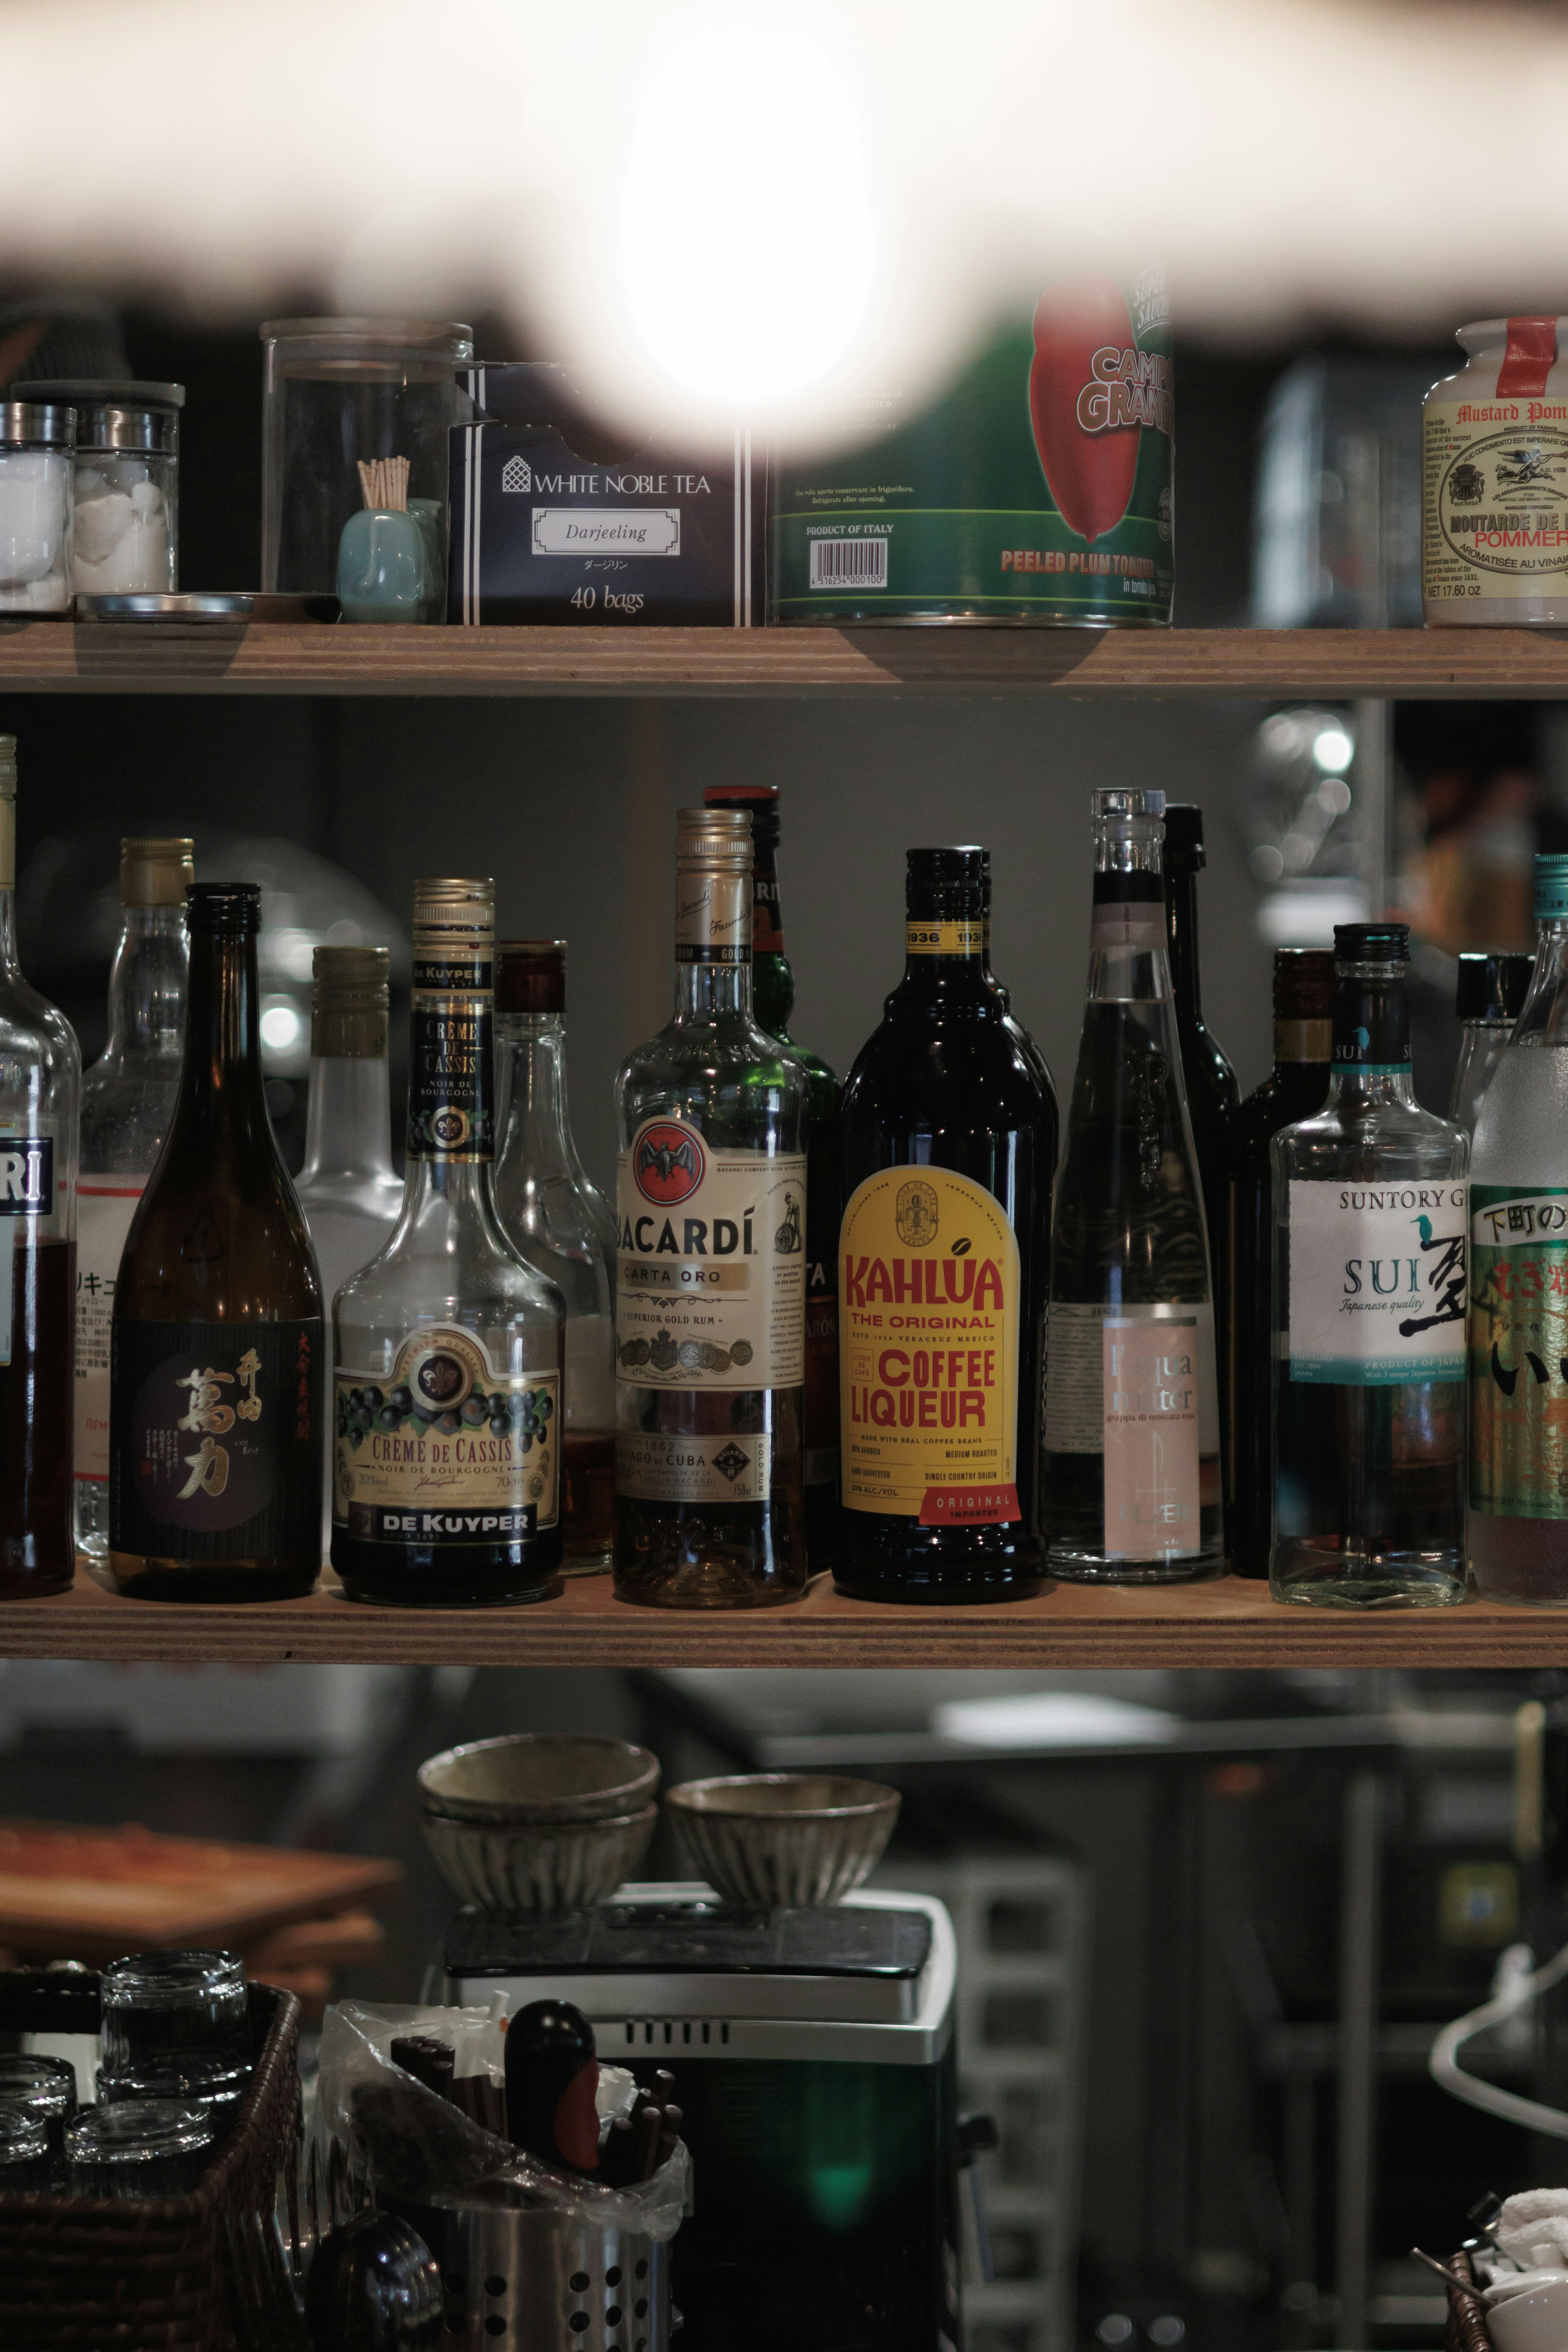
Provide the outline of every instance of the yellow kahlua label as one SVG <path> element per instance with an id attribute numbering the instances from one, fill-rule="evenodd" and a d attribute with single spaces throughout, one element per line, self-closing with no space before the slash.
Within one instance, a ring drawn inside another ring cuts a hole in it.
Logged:
<path id="1" fill-rule="evenodd" d="M 846 1208 L 840 1234 L 840 1337 L 843 1500 L 849 1509 L 916 1517 L 926 1525 L 1004 1523 L 1019 1518 L 1016 1483 L 1020 1265 L 1016 1239 L 1000 1202 L 974 1181 L 948 1170 L 905 1164 L 880 1171 L 858 1187 Z"/>
<path id="2" fill-rule="evenodd" d="M 980 956 L 985 951 L 987 926 L 983 919 L 910 919 L 906 923 L 906 950 L 908 954 L 954 957 Z"/>

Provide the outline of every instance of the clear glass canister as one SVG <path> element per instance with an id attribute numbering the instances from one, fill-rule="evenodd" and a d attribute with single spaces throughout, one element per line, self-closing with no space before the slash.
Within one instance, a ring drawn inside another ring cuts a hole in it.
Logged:
<path id="1" fill-rule="evenodd" d="M 72 586 L 83 594 L 166 593 L 177 589 L 179 428 L 184 387 L 172 383 L 61 379 L 25 386 L 29 396 L 68 405 L 77 413 Z"/>
<path id="2" fill-rule="evenodd" d="M 460 420 L 456 371 L 473 360 L 472 331 L 461 323 L 347 317 L 268 321 L 259 330 L 265 346 L 262 584 L 268 592 L 336 593 L 343 527 L 367 505 L 359 466 L 376 460 L 407 459 L 407 508 L 446 549 L 448 428 Z"/>
<path id="3" fill-rule="evenodd" d="M 72 594 L 72 469 L 77 415 L 69 406 L 20 400 L 0 402 L 0 613 L 41 614 L 69 612 Z"/>

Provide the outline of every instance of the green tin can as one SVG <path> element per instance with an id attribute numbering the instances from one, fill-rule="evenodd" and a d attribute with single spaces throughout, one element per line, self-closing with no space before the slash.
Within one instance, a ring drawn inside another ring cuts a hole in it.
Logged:
<path id="1" fill-rule="evenodd" d="M 1164 269 L 1152 268 L 1129 280 L 1092 274 L 1058 280 L 1042 293 L 1031 321 L 1002 332 L 933 405 L 911 416 L 898 395 L 867 404 L 866 437 L 836 456 L 774 464 L 770 526 L 770 621 L 783 625 L 964 622 L 1102 626 L 1168 625 L 1173 593 L 1171 330 Z"/>

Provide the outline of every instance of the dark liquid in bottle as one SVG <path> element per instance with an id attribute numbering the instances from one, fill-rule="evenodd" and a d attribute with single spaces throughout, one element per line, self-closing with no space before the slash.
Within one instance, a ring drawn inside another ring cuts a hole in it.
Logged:
<path id="1" fill-rule="evenodd" d="M 615 1476 L 616 1446 L 613 1432 L 577 1434 L 568 1432 L 563 1438 L 562 1454 L 562 1513 L 564 1560 L 569 1563 L 584 1555 L 606 1558 L 614 1538 L 616 1517 Z"/>
<path id="2" fill-rule="evenodd" d="M 63 1590 L 70 1584 L 74 1571 L 71 1459 L 71 1396 L 76 1252 L 74 1243 L 47 1241 L 10 1250 L 13 1287 L 12 1360 L 0 1368 L 0 1598 L 22 1598 Z"/>
<path id="3" fill-rule="evenodd" d="M 792 1565 L 804 1556 L 804 1508 L 799 1466 L 802 1441 L 802 1390 L 645 1391 L 640 1400 L 638 1427 L 664 1434 L 683 1433 L 708 1437 L 728 1433 L 748 1452 L 760 1434 L 772 1436 L 772 1472 L 767 1503 L 652 1502 L 624 1495 L 617 1497 L 616 1593 L 626 1601 L 658 1606 L 730 1609 L 783 1604 L 797 1599 L 803 1580 Z"/>

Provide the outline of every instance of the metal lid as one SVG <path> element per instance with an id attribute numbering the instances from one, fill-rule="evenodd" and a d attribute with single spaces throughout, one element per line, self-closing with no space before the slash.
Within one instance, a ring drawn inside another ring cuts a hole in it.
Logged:
<path id="1" fill-rule="evenodd" d="M 0 447 L 36 447 L 70 449 L 75 446 L 78 417 L 72 406 L 18 399 L 0 401 Z"/>
<path id="2" fill-rule="evenodd" d="M 1164 832 L 1164 870 L 1168 873 L 1194 873 L 1205 869 L 1206 863 L 1202 807 L 1194 803 L 1166 802 L 1163 814 Z"/>
<path id="3" fill-rule="evenodd" d="M 687 807 L 678 812 L 677 859 L 679 866 L 704 866 L 719 871 L 751 874 L 753 854 L 751 815 L 747 811 Z"/>
<path id="4" fill-rule="evenodd" d="M 565 940 L 540 939 L 504 941 L 499 944 L 497 968 L 497 1011 L 503 1013 L 562 1014 L 565 1003 Z"/>
<path id="5" fill-rule="evenodd" d="M 1405 963 L 1409 959 L 1409 925 L 1398 922 L 1335 925 L 1334 929 L 1334 953 L 1336 963 L 1370 962 Z"/>
<path id="6" fill-rule="evenodd" d="M 751 814 L 754 846 L 763 849 L 777 847 L 780 838 L 779 787 L 773 783 L 729 785 L 708 785 L 704 792 L 704 804 L 710 809 L 743 810 Z"/>
<path id="7" fill-rule="evenodd" d="M 340 618 L 339 599 L 332 593 L 297 594 L 242 592 L 148 592 L 114 594 L 78 594 L 75 616 L 84 622 L 128 622 L 246 623 L 251 621 L 328 623 Z"/>
<path id="8" fill-rule="evenodd" d="M 78 414 L 76 448 L 172 455 L 178 450 L 179 412 L 185 401 L 184 387 L 171 383 L 95 381 L 89 379 L 63 379 L 26 383 L 13 389 L 28 401 L 67 404 Z"/>
<path id="9" fill-rule="evenodd" d="M 11 734 L 2 734 L 0 738 L 0 801 L 15 802 L 17 783 L 16 748 L 17 738 Z"/>
<path id="10" fill-rule="evenodd" d="M 313 950 L 311 1047 L 313 1058 L 379 1059 L 385 1055 L 388 1039 L 389 951 L 385 947 L 357 945 L 318 945 Z"/>
<path id="11" fill-rule="evenodd" d="M 257 884 L 240 883 L 191 883 L 186 895 L 188 919 L 193 931 L 229 938 L 253 936 L 260 928 L 260 891 Z"/>
<path id="12" fill-rule="evenodd" d="M 120 892 L 121 908 L 186 905 L 186 889 L 194 881 L 194 840 L 189 837 L 123 837 L 121 841 Z"/>
<path id="13" fill-rule="evenodd" d="M 1277 1021 L 1331 1020 L 1334 981 L 1334 956 L 1332 950 L 1315 949 L 1281 949 L 1275 951 L 1273 972 L 1273 1011 Z"/>

